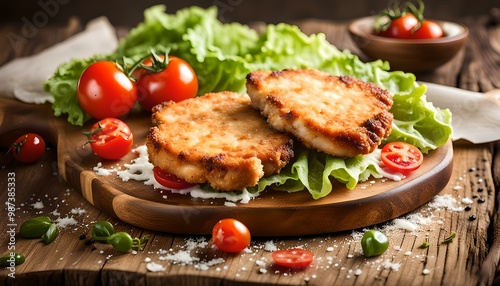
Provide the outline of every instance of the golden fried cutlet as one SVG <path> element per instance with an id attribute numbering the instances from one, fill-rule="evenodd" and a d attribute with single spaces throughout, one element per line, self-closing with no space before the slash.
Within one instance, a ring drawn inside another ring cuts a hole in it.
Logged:
<path id="1" fill-rule="evenodd" d="M 335 156 L 350 157 L 370 153 L 376 149 L 383 138 L 390 134 L 393 118 L 393 114 L 389 112 L 393 102 L 389 92 L 371 83 L 366 82 L 347 76 L 334 76 L 321 71 L 310 69 L 298 69 L 296 70 L 268 71 L 257 71 L 250 73 L 247 77 L 247 91 L 253 106 L 261 110 L 271 126 L 278 130 L 292 134 L 306 146 Z"/>
<path id="2" fill-rule="evenodd" d="M 148 134 L 146 143 L 151 163 L 180 178 L 192 183 L 203 183 L 208 182 L 214 189 L 222 191 L 239 190 L 256 185 L 261 177 L 277 173 L 286 165 L 293 156 L 293 139 L 271 128 L 263 117 L 251 106 L 249 97 L 245 94 L 239 94 L 231 92 L 220 92 L 208 94 L 176 103 L 170 102 L 154 107 L 152 118 L 154 125 Z"/>

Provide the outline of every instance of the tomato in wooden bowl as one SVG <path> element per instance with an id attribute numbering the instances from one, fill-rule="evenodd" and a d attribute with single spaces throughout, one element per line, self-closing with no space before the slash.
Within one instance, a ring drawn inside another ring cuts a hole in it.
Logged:
<path id="1" fill-rule="evenodd" d="M 404 38 L 397 38 L 387 37 L 375 34 L 373 28 L 377 17 L 372 16 L 354 20 L 348 27 L 350 36 L 359 49 L 371 60 L 381 59 L 390 63 L 391 70 L 401 70 L 407 72 L 429 72 L 445 64 L 455 57 L 463 47 L 468 36 L 468 28 L 458 23 L 443 21 L 432 21 L 441 25 L 443 32 L 442 37 L 424 39 Z"/>

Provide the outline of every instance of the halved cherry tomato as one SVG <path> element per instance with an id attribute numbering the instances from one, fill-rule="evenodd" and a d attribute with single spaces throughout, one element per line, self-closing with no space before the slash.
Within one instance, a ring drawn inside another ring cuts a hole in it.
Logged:
<path id="1" fill-rule="evenodd" d="M 90 132 L 86 133 L 89 137 L 89 142 L 94 153 L 101 158 L 111 160 L 118 160 L 130 152 L 133 144 L 133 135 L 128 125 L 119 119 L 115 118 L 106 118 L 94 124 L 91 129 Z"/>
<path id="2" fill-rule="evenodd" d="M 77 95 L 79 103 L 84 111 L 94 118 L 99 119 L 103 119 L 109 117 L 120 117 L 130 112 L 137 100 L 137 93 L 136 84 L 122 71 L 118 67 L 115 63 L 108 61 L 98 61 L 88 66 L 82 74 L 79 80 L 77 88 Z"/>
<path id="3" fill-rule="evenodd" d="M 198 90 L 198 80 L 194 71 L 188 63 L 182 59 L 173 56 L 169 56 L 167 66 L 163 70 L 156 72 L 139 72 L 140 77 L 137 84 L 138 88 L 139 96 L 138 100 L 140 104 L 145 110 L 150 111 L 156 105 L 166 101 L 173 101 L 178 102 L 186 99 L 196 97 Z M 150 61 L 145 60 L 144 65 L 151 65 Z"/>
<path id="4" fill-rule="evenodd" d="M 24 163 L 32 163 L 38 160 L 44 154 L 45 150 L 45 143 L 43 139 L 40 135 L 33 133 L 28 133 L 19 137 L 13 144 L 10 149 L 12 153 L 14 158 L 18 161 Z"/>
<path id="5" fill-rule="evenodd" d="M 414 39 L 431 39 L 443 37 L 444 33 L 442 28 L 438 23 L 428 20 L 424 20 L 426 21 L 423 21 L 420 27 L 412 33 L 411 38 Z"/>
<path id="6" fill-rule="evenodd" d="M 411 144 L 404 142 L 390 142 L 383 147 L 381 151 L 381 160 L 389 169 L 406 175 L 414 171 L 419 168 L 423 161 L 423 156 L 421 152 L 418 148 Z"/>
<path id="7" fill-rule="evenodd" d="M 250 232 L 246 226 L 241 222 L 235 219 L 230 218 L 226 219 L 223 219 L 216 223 L 212 231 L 212 240 L 213 244 L 217 246 L 221 250 L 225 252 L 234 253 L 240 252 L 244 249 L 249 246 L 251 238 Z"/>
<path id="8" fill-rule="evenodd" d="M 185 189 L 193 186 L 195 184 L 192 184 L 165 171 L 159 167 L 154 167 L 153 169 L 153 173 L 154 177 L 158 183 L 167 188 L 172 189 Z"/>
<path id="9" fill-rule="evenodd" d="M 393 38 L 401 38 L 399 39 L 410 38 L 412 35 L 412 31 L 416 26 L 419 23 L 417 18 L 411 13 L 407 13 L 399 17 L 392 20 L 389 27 L 384 31 L 382 31 L 378 34 L 381 36 Z"/>
<path id="10" fill-rule="evenodd" d="M 295 249 L 280 250 L 272 252 L 272 257 L 275 264 L 284 267 L 292 269 L 301 269 L 306 267 L 312 263 L 313 259 L 313 253 L 307 250 L 299 248 L 293 248 Z"/>

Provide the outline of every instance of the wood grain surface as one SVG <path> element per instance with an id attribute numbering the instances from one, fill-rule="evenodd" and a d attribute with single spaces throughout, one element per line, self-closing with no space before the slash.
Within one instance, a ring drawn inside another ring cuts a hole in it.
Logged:
<path id="1" fill-rule="evenodd" d="M 70 182 L 76 179 L 63 178 L 65 166 L 61 166 L 54 133 L 49 132 L 46 136 L 49 142 L 49 149 L 38 163 L 25 165 L 12 161 L 4 152 L 10 136 L 1 135 L 2 149 L 0 175 L 0 202 L 6 202 L 8 194 L 7 177 L 15 177 L 15 221 L 19 226 L 23 221 L 38 215 L 47 215 L 54 219 L 73 218 L 77 223 L 61 228 L 59 236 L 52 244 L 45 245 L 39 240 L 29 240 L 14 236 L 15 250 L 26 255 L 26 262 L 15 268 L 15 278 L 10 277 L 10 269 L 0 269 L 0 281 L 8 285 L 256 285 L 498 285 L 498 266 L 500 261 L 499 208 L 499 145 L 494 143 L 474 145 L 466 142 L 453 142 L 453 167 L 449 181 L 436 198 L 453 198 L 458 206 L 457 210 L 447 209 L 432 202 L 423 205 L 402 218 L 419 217 L 425 219 L 418 223 L 415 232 L 394 227 L 394 221 L 373 226 L 383 230 L 389 238 L 390 246 L 387 252 L 376 258 L 364 258 L 360 244 L 361 229 L 316 235 L 284 237 L 255 237 L 247 251 L 234 255 L 221 252 L 207 244 L 199 243 L 210 239 L 204 235 L 178 235 L 148 230 L 125 223 L 89 203 Z M 465 50 L 453 61 L 432 73 L 417 75 L 419 80 L 459 87 L 470 90 L 484 92 L 499 87 L 500 28 L 494 17 L 486 16 L 463 19 L 471 30 L 471 37 Z M 87 243 L 92 223 L 100 220 L 108 220 L 120 231 L 128 231 L 133 237 L 151 236 L 145 249 L 136 253 L 118 253 L 107 245 Z M 315 256 L 314 264 L 302 271 L 291 271 L 277 268 L 272 264 L 269 246 L 280 248 L 303 247 L 312 250 Z M 77 31 L 75 27 L 46 27 L 22 49 L 1 51 L 0 60 L 5 62 L 15 56 L 29 55 L 62 40 Z M 311 20 L 296 23 L 307 33 L 324 32 L 328 40 L 341 49 L 346 48 L 358 52 L 348 37 L 345 23 Z M 1 255 L 7 253 L 11 241 L 6 211 L 1 211 L 0 230 Z M 146 267 L 149 260 L 165 266 L 165 271 L 151 273 Z M 324 217 L 311 217 L 307 222 L 292 227 L 301 228 L 305 224 L 320 224 Z M 191 261 L 168 260 L 181 253 L 190 253 Z M 441 243 L 453 230 L 458 234 L 450 244 Z M 20 27 L 7 26 L 0 29 L 4 33 L 19 31 Z M 427 248 L 419 248 L 426 239 L 431 245 Z M 469 211 L 462 210 L 466 204 L 472 206 Z M 8 42 L 0 42 L 2 46 L 9 47 Z M 10 134 L 24 130 L 12 129 Z"/>

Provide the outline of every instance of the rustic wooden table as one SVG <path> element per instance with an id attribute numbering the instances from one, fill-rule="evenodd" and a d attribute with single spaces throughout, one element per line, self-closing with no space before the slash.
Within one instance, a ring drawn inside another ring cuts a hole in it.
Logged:
<path id="1" fill-rule="evenodd" d="M 74 188 L 58 176 L 56 146 L 51 147 L 37 164 L 25 165 L 10 161 L 1 161 L 0 176 L 0 202 L 8 202 L 7 182 L 15 178 L 15 211 L 9 211 L 5 206 L 0 215 L 0 254 L 8 253 L 9 247 L 15 246 L 16 251 L 25 254 L 27 262 L 12 269 L 0 269 L 0 281 L 7 285 L 219 285 L 272 284 L 289 285 L 491 285 L 500 283 L 499 269 L 500 255 L 500 142 L 476 145 L 465 142 L 454 142 L 454 165 L 451 179 L 435 200 L 421 207 L 403 218 L 416 224 L 417 229 L 411 232 L 394 226 L 393 221 L 376 226 L 385 232 L 390 240 L 389 250 L 379 257 L 364 258 L 360 243 L 362 229 L 316 236 L 254 238 L 246 251 L 236 255 L 226 254 L 208 247 L 209 237 L 173 235 L 149 231 L 128 225 L 107 215 L 87 202 Z M 500 88 L 500 23 L 495 11 L 490 15 L 460 19 L 470 28 L 470 37 L 466 47 L 453 61 L 431 73 L 416 75 L 419 80 L 483 92 Z M 72 21 L 65 27 L 42 27 L 34 38 L 14 51 L 5 36 L 11 32 L 19 32 L 20 26 L 8 25 L 0 26 L 0 65 L 13 58 L 33 54 L 60 41 L 81 30 L 78 21 Z M 109 220 L 119 230 L 128 232 L 135 236 L 150 235 L 150 240 L 143 251 L 122 254 L 115 251 L 107 245 L 87 243 L 91 224 L 101 220 Z M 11 235 L 11 227 L 7 221 L 9 213 L 13 213 L 18 226 L 24 221 L 40 214 L 78 222 L 61 229 L 58 237 L 52 244 L 44 245 L 40 240 L 30 240 Z M 273 267 L 270 250 L 274 248 L 303 247 L 314 251 L 315 260 L 311 266 L 301 271 L 289 271 Z M 346 23 L 312 20 L 305 20 L 297 23 L 305 33 L 325 32 L 328 40 L 339 48 L 358 53 L 346 31 Z M 146 269 L 147 262 L 155 262 L 165 267 L 164 271 L 151 272 Z M 450 244 L 440 243 L 454 230 L 456 237 Z M 419 248 L 426 239 L 431 245 L 427 248 Z"/>

